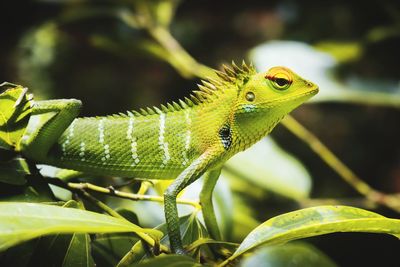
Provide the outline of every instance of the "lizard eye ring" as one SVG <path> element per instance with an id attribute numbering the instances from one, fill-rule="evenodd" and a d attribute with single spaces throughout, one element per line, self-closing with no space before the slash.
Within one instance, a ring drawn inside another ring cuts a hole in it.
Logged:
<path id="1" fill-rule="evenodd" d="M 253 102 L 255 99 L 255 95 L 254 93 L 249 91 L 249 92 L 246 93 L 246 100 L 250 102 Z"/>
<path id="2" fill-rule="evenodd" d="M 281 71 L 269 74 L 268 73 L 266 77 L 264 77 L 270 81 L 272 86 L 276 89 L 282 91 L 288 89 L 292 83 L 292 79 L 290 75 L 286 71 L 282 70 Z"/>

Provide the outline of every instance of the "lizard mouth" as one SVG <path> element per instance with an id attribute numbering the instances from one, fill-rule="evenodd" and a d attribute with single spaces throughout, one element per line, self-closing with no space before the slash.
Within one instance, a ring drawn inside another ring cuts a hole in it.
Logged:
<path id="1" fill-rule="evenodd" d="M 319 88 L 320 87 L 316 86 L 314 88 L 310 90 L 303 93 L 290 96 L 265 102 L 263 104 L 264 107 L 271 107 L 280 106 L 284 103 L 286 103 L 293 100 L 298 100 L 295 102 L 298 102 L 300 104 L 304 102 L 308 99 L 315 95 L 319 92 Z"/>

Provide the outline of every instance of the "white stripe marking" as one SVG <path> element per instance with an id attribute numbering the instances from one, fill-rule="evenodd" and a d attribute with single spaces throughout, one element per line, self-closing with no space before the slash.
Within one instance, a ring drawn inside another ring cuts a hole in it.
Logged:
<path id="1" fill-rule="evenodd" d="M 165 132 L 165 123 L 166 117 L 164 113 L 161 113 L 160 116 L 160 120 L 159 139 L 159 144 L 164 153 L 164 157 L 161 167 L 165 167 L 165 166 L 168 162 L 170 160 L 170 156 L 168 148 L 168 144 L 169 143 L 165 142 L 165 136 L 164 138 Z"/>
<path id="2" fill-rule="evenodd" d="M 80 151 L 79 156 L 81 157 L 81 161 L 85 161 L 85 156 L 84 158 L 85 154 L 85 143 L 83 142 L 81 142 L 80 147 Z"/>
<path id="3" fill-rule="evenodd" d="M 182 165 L 186 166 L 189 162 L 188 155 L 187 153 L 190 147 L 191 137 L 191 131 L 190 129 L 191 125 L 190 110 L 188 109 L 186 110 L 185 111 L 185 120 L 187 128 L 187 129 L 185 137 L 185 145 L 184 149 L 182 153 L 183 158 Z"/>
<path id="4" fill-rule="evenodd" d="M 130 140 L 131 151 L 131 155 L 133 160 L 132 166 L 133 166 L 137 165 L 140 161 L 140 160 L 137 153 L 137 139 L 136 137 L 132 135 L 133 131 L 134 123 L 134 118 L 133 114 L 129 113 L 129 119 L 127 133 L 127 139 Z"/>
<path id="5" fill-rule="evenodd" d="M 104 129 L 104 120 L 106 119 L 101 119 L 99 122 L 98 128 L 99 134 L 99 142 L 103 145 L 105 156 L 100 159 L 104 162 L 102 163 L 105 164 L 105 161 L 109 159 L 110 159 L 110 153 L 109 146 L 108 144 L 104 144 L 104 136 L 105 138 Z"/>
<path id="6" fill-rule="evenodd" d="M 67 153 L 67 146 L 70 142 L 71 138 L 73 138 L 74 134 L 74 129 L 76 120 L 75 120 L 70 124 L 68 134 L 66 139 L 63 143 L 62 146 L 62 150 L 63 154 L 62 158 L 66 157 Z"/>
<path id="7" fill-rule="evenodd" d="M 104 143 L 104 119 L 101 119 L 99 122 L 98 128 L 99 134 L 99 141 L 100 143 Z"/>

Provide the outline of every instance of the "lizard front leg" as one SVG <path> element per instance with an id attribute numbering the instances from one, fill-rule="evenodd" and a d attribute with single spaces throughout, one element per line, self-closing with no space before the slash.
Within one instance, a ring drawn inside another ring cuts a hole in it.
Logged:
<path id="1" fill-rule="evenodd" d="M 196 180 L 211 167 L 219 167 L 217 166 L 213 166 L 220 158 L 224 152 L 223 148 L 218 147 L 214 147 L 207 150 L 198 158 L 192 162 L 190 166 L 183 171 L 166 190 L 164 193 L 164 205 L 166 221 L 170 242 L 172 252 L 179 254 L 185 254 L 183 247 L 181 238 L 179 220 L 176 202 L 176 198 L 180 191 Z"/>
<path id="2" fill-rule="evenodd" d="M 48 100 L 35 102 L 32 110 L 32 114 L 27 127 L 19 145 L 19 150 L 25 155 L 32 159 L 40 161 L 46 158 L 48 152 L 52 146 L 76 117 L 79 113 L 81 106 L 81 101 L 74 99 L 61 99 L 59 100 Z"/>

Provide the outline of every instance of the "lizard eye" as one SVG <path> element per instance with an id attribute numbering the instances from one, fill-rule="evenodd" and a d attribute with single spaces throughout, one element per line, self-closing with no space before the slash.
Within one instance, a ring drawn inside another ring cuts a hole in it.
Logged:
<path id="1" fill-rule="evenodd" d="M 265 78 L 269 80 L 274 88 L 278 90 L 285 90 L 289 88 L 292 83 L 292 80 L 288 73 L 284 72 L 279 72 L 272 75 L 267 75 Z"/>
<path id="2" fill-rule="evenodd" d="M 275 82 L 276 86 L 281 88 L 285 87 L 289 85 L 289 80 L 288 80 L 284 78 L 277 78 L 273 81 Z"/>
<path id="3" fill-rule="evenodd" d="M 247 92 L 246 95 L 246 100 L 250 102 L 254 101 L 255 100 L 255 96 L 253 92 Z"/>

